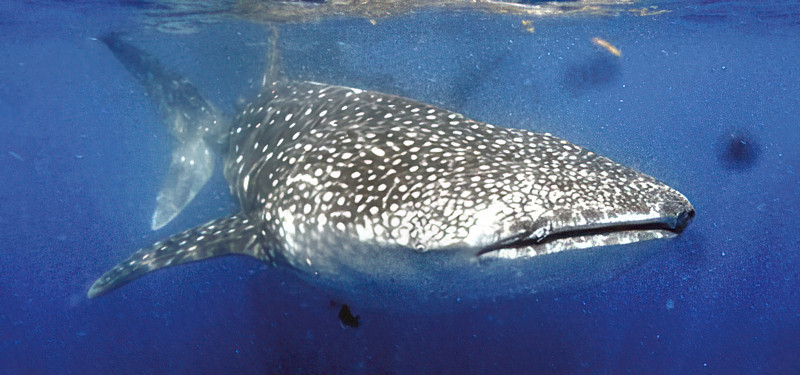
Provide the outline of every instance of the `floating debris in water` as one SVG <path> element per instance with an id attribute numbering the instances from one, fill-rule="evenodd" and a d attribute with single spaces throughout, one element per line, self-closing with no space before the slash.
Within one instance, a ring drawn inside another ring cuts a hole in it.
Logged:
<path id="1" fill-rule="evenodd" d="M 8 151 L 8 154 L 16 159 L 20 161 L 25 161 L 25 160 L 21 155 L 17 153 L 12 151 Z"/>
<path id="2" fill-rule="evenodd" d="M 521 22 L 523 26 L 524 26 L 526 31 L 530 33 L 534 33 L 535 31 L 535 29 L 533 25 L 531 20 L 522 20 Z"/>
<path id="3" fill-rule="evenodd" d="M 618 48 L 607 41 L 598 37 L 596 37 L 592 39 L 593 43 L 603 48 L 613 55 L 619 57 L 621 57 L 621 52 Z"/>

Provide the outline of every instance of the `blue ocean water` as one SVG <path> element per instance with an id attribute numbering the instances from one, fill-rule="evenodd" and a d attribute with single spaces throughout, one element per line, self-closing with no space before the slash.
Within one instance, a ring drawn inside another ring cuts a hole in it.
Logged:
<path id="1" fill-rule="evenodd" d="M 72 373 L 602 373 L 795 373 L 800 371 L 800 214 L 800 151 L 800 4 L 794 1 L 748 3 L 715 1 L 641 3 L 652 14 L 525 16 L 464 12 L 423 12 L 378 20 L 375 25 L 360 17 L 281 25 L 284 60 L 289 76 L 396 93 L 445 107 L 492 124 L 549 132 L 656 177 L 685 194 L 698 210 L 695 220 L 678 239 L 643 244 L 660 247 L 658 257 L 600 285 L 576 291 L 475 300 L 469 298 L 446 300 L 434 311 L 406 306 L 391 310 L 351 307 L 362 319 L 357 329 L 340 327 L 336 297 L 286 271 L 243 257 L 226 257 L 156 272 L 106 296 L 88 301 L 86 291 L 97 277 L 137 248 L 237 209 L 221 176 L 216 176 L 177 220 L 155 233 L 149 227 L 158 187 L 169 163 L 170 139 L 142 88 L 95 37 L 118 30 L 189 78 L 210 99 L 227 111 L 256 91 L 266 60 L 264 27 L 228 16 L 181 33 L 163 33 L 133 16 L 152 2 L 4 2 L 0 6 L 0 250 L 0 374 Z M 621 49 L 618 58 L 591 41 L 597 36 Z"/>

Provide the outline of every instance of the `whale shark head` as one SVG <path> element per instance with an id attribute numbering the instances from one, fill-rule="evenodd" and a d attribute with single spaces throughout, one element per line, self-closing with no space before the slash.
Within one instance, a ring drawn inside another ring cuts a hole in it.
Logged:
<path id="1" fill-rule="evenodd" d="M 483 258 L 512 258 L 537 256 L 561 251 L 671 237 L 680 233 L 694 216 L 694 208 L 682 194 L 651 177 L 548 134 L 503 128 L 471 120 L 460 114 L 406 98 L 345 87 L 308 82 L 274 84 L 240 113 L 230 134 L 232 145 L 225 172 L 243 208 L 262 219 L 268 233 L 276 237 L 292 266 L 318 271 L 321 265 L 347 253 L 347 249 L 370 249 L 403 248 L 418 252 L 457 251 Z"/>

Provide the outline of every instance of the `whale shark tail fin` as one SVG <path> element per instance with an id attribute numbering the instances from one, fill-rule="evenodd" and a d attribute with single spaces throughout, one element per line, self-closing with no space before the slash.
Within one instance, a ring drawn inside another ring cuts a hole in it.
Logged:
<path id="1" fill-rule="evenodd" d="M 225 255 L 238 254 L 251 256 L 266 262 L 271 262 L 272 258 L 265 249 L 265 241 L 260 240 L 258 231 L 247 219 L 240 215 L 234 215 L 224 218 L 218 219 L 188 230 L 140 250 L 101 276 L 91 287 L 87 294 L 90 299 L 105 294 L 130 282 L 147 273 L 163 268 Z"/>
<path id="2" fill-rule="evenodd" d="M 157 206 L 150 225 L 154 231 L 164 226 L 177 216 L 207 182 L 213 173 L 215 160 L 214 153 L 222 150 L 229 125 L 221 113 L 201 96 L 199 90 L 183 77 L 163 67 L 155 57 L 121 39 L 118 34 L 111 34 L 97 39 L 103 42 L 123 65 L 145 88 L 149 97 L 157 104 L 162 119 L 175 141 L 173 148 L 171 165 L 157 198 Z"/>

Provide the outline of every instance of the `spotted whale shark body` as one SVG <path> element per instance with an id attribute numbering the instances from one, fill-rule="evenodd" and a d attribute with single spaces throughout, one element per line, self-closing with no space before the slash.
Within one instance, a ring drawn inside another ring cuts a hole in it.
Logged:
<path id="1" fill-rule="evenodd" d="M 270 264 L 284 265 L 325 282 L 346 276 L 340 286 L 369 293 L 373 280 L 388 280 L 381 285 L 402 285 L 401 292 L 420 284 L 430 292 L 452 275 L 448 270 L 478 274 L 496 261 L 505 265 L 501 272 L 518 272 L 511 283 L 523 282 L 520 278 L 533 278 L 538 263 L 548 264 L 548 277 L 536 284 L 535 289 L 572 270 L 552 260 L 563 254 L 591 253 L 593 258 L 580 258 L 580 269 L 611 253 L 592 250 L 599 246 L 615 245 L 676 236 L 688 225 L 695 213 L 685 196 L 654 179 L 552 135 L 493 126 L 466 118 L 460 114 L 406 98 L 347 87 L 310 82 L 276 82 L 268 86 L 228 123 L 203 99 L 178 100 L 187 84 L 177 77 L 165 84 L 154 59 L 115 37 L 103 40 L 131 72 L 151 71 L 140 76 L 150 92 L 163 92 L 173 103 L 160 105 L 167 121 L 179 122 L 178 140 L 169 177 L 161 192 L 153 226 L 164 225 L 182 209 L 211 175 L 215 150 L 223 155 L 224 174 L 242 211 L 199 226 L 142 249 L 100 277 L 88 291 L 91 298 L 105 293 L 158 268 L 229 254 L 249 255 Z M 481 283 L 480 276 L 467 281 Z"/>

